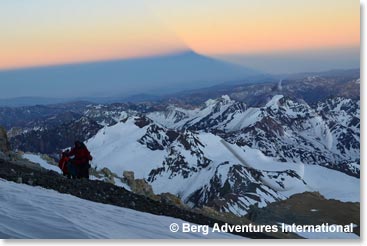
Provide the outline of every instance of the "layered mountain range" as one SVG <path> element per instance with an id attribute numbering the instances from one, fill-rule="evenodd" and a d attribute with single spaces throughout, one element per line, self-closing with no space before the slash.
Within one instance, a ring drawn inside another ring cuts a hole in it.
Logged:
<path id="1" fill-rule="evenodd" d="M 4 115 L 9 137 L 13 149 L 37 153 L 48 154 L 56 158 L 61 150 L 71 146 L 76 139 L 84 140 L 94 158 L 92 165 L 97 170 L 107 168 L 121 178 L 124 171 L 133 171 L 137 178 L 146 180 L 157 194 L 168 192 L 177 196 L 187 205 L 193 208 L 207 206 L 222 212 L 229 212 L 238 216 L 244 216 L 253 207 L 264 207 L 271 203 L 285 199 L 294 194 L 306 191 L 317 191 L 327 198 L 343 201 L 359 201 L 360 153 L 360 101 L 354 89 L 360 85 L 357 79 L 350 79 L 344 83 L 333 80 L 328 81 L 355 88 L 349 93 L 332 97 L 320 95 L 313 97 L 321 100 L 306 100 L 297 96 L 299 91 L 290 94 L 290 85 L 284 89 L 284 84 L 277 83 L 269 86 L 275 89 L 266 94 L 263 85 L 253 87 L 251 99 L 246 93 L 246 100 L 233 99 L 234 93 L 207 100 L 202 104 L 195 102 L 178 104 L 171 100 L 157 102 L 104 104 L 82 103 L 70 104 L 69 108 L 58 105 L 25 107 L 12 109 L 2 107 L 0 114 Z M 319 80 L 326 83 L 324 78 L 307 78 L 301 80 L 303 84 L 318 83 L 312 80 Z M 19 121 L 19 115 L 28 115 L 28 120 Z"/>
<path id="2" fill-rule="evenodd" d="M 207 101 L 205 107 L 199 109 L 189 110 L 172 107 L 162 112 L 156 112 L 148 114 L 151 119 L 169 128 L 181 130 L 187 130 L 210 132 L 219 136 L 231 143 L 241 146 L 246 146 L 260 150 L 267 156 L 273 157 L 280 161 L 300 161 L 306 164 L 316 164 L 337 169 L 352 175 L 359 175 L 358 167 L 359 163 L 360 121 L 359 111 L 360 107 L 359 100 L 346 99 L 340 97 L 328 99 L 317 103 L 313 108 L 306 103 L 297 102 L 283 96 L 279 95 L 274 97 L 263 107 L 248 107 L 243 103 L 230 100 L 229 96 L 224 96 L 219 99 Z"/>

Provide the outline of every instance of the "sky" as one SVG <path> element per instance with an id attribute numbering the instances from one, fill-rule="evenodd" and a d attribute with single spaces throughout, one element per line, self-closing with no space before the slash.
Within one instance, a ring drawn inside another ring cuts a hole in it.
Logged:
<path id="1" fill-rule="evenodd" d="M 89 0 L 0 0 L 0 70 L 106 60 L 131 58 L 162 55 L 188 50 L 192 50 L 200 54 L 275 73 L 294 72 L 311 69 L 310 65 L 316 60 L 320 64 L 327 64 L 326 68 L 337 66 L 344 68 L 359 66 L 360 24 L 359 0 L 260 0 L 254 1 L 240 0 Z M 276 69 L 274 63 L 279 58 L 284 65 Z M 287 68 L 286 64 L 299 64 L 293 68 Z M 335 65 L 335 59 L 341 60 Z"/>

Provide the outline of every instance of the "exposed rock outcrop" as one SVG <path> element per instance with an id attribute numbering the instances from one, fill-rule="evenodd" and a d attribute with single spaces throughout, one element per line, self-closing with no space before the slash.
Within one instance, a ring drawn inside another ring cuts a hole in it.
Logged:
<path id="1" fill-rule="evenodd" d="M 124 171 L 123 174 L 123 176 L 128 185 L 132 184 L 135 179 L 134 172 L 130 171 Z"/>
<path id="2" fill-rule="evenodd" d="M 104 176 L 104 181 L 112 184 L 115 184 L 114 176 L 115 176 L 108 168 L 104 168 L 100 171 Z"/>
<path id="3" fill-rule="evenodd" d="M 180 198 L 170 193 L 163 193 L 159 195 L 161 201 L 165 203 L 173 205 L 178 207 L 185 208 L 187 209 L 188 207 L 184 204 Z"/>
<path id="4" fill-rule="evenodd" d="M 124 171 L 123 174 L 124 181 L 130 186 L 132 192 L 136 193 L 137 194 L 145 196 L 155 200 L 159 200 L 159 198 L 158 196 L 154 194 L 153 190 L 150 184 L 149 184 L 143 179 L 135 179 L 134 174 L 133 172 L 129 171 Z"/>
<path id="5" fill-rule="evenodd" d="M 8 139 L 7 133 L 5 129 L 2 127 L 0 127 L 0 152 L 4 152 L 2 153 L 6 154 L 10 152 L 10 145 Z"/>

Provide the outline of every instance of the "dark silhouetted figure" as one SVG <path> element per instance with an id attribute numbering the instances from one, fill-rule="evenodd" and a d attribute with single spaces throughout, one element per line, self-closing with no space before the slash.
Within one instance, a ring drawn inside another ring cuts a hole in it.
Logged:
<path id="1" fill-rule="evenodd" d="M 79 141 L 75 141 L 75 145 L 67 155 L 69 157 L 75 156 L 71 160 L 72 165 L 74 166 L 76 170 L 76 174 L 77 178 L 85 178 L 89 179 L 89 170 L 90 166 L 89 162 L 93 159 L 89 151 L 83 142 Z"/>

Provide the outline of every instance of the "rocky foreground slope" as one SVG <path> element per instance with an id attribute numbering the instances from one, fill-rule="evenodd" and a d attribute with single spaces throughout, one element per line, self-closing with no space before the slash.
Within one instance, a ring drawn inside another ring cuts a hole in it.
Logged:
<path id="1" fill-rule="evenodd" d="M 237 217 L 230 214 L 222 213 L 218 213 L 209 208 L 203 209 L 190 209 L 186 207 L 174 205 L 171 200 L 155 200 L 145 196 L 136 194 L 125 189 L 106 182 L 93 180 L 70 180 L 66 179 L 55 172 L 44 169 L 34 163 L 23 160 L 13 158 L 13 160 L 8 160 L 0 159 L 0 179 L 7 180 L 32 186 L 38 186 L 99 203 L 108 204 L 162 216 L 167 216 L 184 220 L 193 223 L 213 226 L 214 222 L 222 225 L 226 223 L 243 225 L 242 224 L 276 225 L 281 222 L 288 224 L 296 223 L 301 225 L 303 224 L 316 225 L 324 223 L 335 224 L 344 224 L 355 223 L 355 233 L 359 236 L 359 227 L 360 223 L 359 212 L 360 210 L 359 203 L 342 202 L 334 200 L 328 200 L 317 193 L 305 193 L 292 196 L 288 199 L 278 202 L 273 203 L 264 208 L 251 207 L 246 217 Z M 249 238 L 260 238 L 264 239 L 279 238 L 302 238 L 297 235 L 292 233 L 282 233 L 235 233 L 238 235 Z M 328 236 L 333 238 L 333 234 Z"/>
<path id="2" fill-rule="evenodd" d="M 18 183 L 22 183 L 33 186 L 40 186 L 49 189 L 55 190 L 61 193 L 71 194 L 71 195 L 95 202 L 123 207 L 154 214 L 167 216 L 182 219 L 189 222 L 213 226 L 215 223 L 224 224 L 224 221 L 207 216 L 201 213 L 183 209 L 167 203 L 153 200 L 147 197 L 132 193 L 123 188 L 102 181 L 82 180 L 69 180 L 60 175 L 55 172 L 46 170 L 36 165 L 27 162 L 7 161 L 0 159 L 0 178 Z M 238 233 L 242 236 L 252 238 L 280 238 L 297 237 L 287 235 L 259 233 Z"/>

